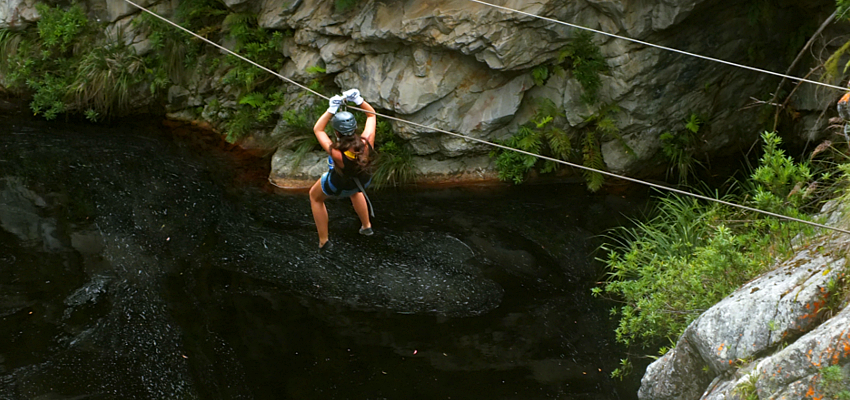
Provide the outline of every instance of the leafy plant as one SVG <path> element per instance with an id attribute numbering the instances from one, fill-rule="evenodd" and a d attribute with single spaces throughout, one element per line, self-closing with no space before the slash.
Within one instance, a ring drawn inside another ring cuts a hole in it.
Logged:
<path id="1" fill-rule="evenodd" d="M 633 370 L 633 365 L 630 359 L 626 358 L 620 360 L 620 366 L 613 371 L 612 370 L 611 377 L 613 378 L 617 378 L 622 381 L 625 377 L 629 376 Z"/>
<path id="2" fill-rule="evenodd" d="M 572 148 L 570 137 L 562 130 L 558 126 L 554 119 L 564 117 L 550 99 L 540 99 L 537 105 L 537 111 L 530 121 L 520 126 L 516 134 L 500 144 L 535 154 L 545 154 L 562 159 L 569 158 Z M 517 185 L 524 181 L 527 174 L 538 162 L 538 158 L 532 155 L 506 150 L 494 150 L 489 155 L 496 159 L 496 166 L 500 179 L 504 181 L 511 181 Z M 556 170 L 559 165 L 549 160 L 542 164 L 541 173 L 548 173 Z"/>
<path id="3" fill-rule="evenodd" d="M 701 313 L 744 283 L 769 268 L 777 257 L 789 255 L 792 249 L 790 238 L 804 239 L 814 233 L 807 225 L 788 222 L 781 223 L 770 217 L 715 203 L 704 203 L 695 199 L 671 194 L 658 199 L 652 215 L 645 221 L 634 221 L 633 227 L 618 229 L 607 234 L 607 243 L 600 247 L 607 255 L 603 260 L 608 268 L 606 283 L 591 290 L 595 296 L 608 295 L 621 304 L 611 312 L 620 317 L 616 335 L 618 341 L 629 346 L 651 347 L 662 341 L 674 341 L 689 323 Z M 773 196 L 790 197 L 801 180 L 785 178 L 795 176 L 799 178 L 809 176 L 800 172 L 805 163 L 799 164 L 785 157 L 779 146 L 781 142 L 772 134 L 762 134 L 764 153 L 757 169 L 749 177 L 749 183 L 737 184 L 721 199 L 744 204 L 758 190 Z M 827 175 L 840 175 L 842 183 L 829 185 L 830 196 L 820 197 L 821 202 L 846 190 L 850 168 L 832 163 L 832 173 L 822 172 L 821 181 L 828 181 Z M 819 207 L 798 202 L 788 202 L 784 208 L 801 218 L 805 209 L 815 210 Z M 845 284 L 837 279 L 828 288 L 830 295 L 840 293 Z M 847 296 L 838 294 L 835 298 L 842 299 Z"/>
<path id="4" fill-rule="evenodd" d="M 279 50 L 284 36 L 282 32 L 278 31 L 271 32 L 258 26 L 256 14 L 229 14 L 223 22 L 228 35 L 237 41 L 234 51 L 249 59 L 269 68 L 276 70 L 281 68 L 285 59 Z M 239 85 L 249 92 L 254 90 L 263 83 L 273 78 L 273 76 L 258 68 L 236 57 L 229 55 L 225 59 L 225 63 L 231 68 L 223 79 L 224 83 Z"/>
<path id="5" fill-rule="evenodd" d="M 845 373 L 840 365 L 834 365 L 822 368 L 819 371 L 821 379 L 818 384 L 818 388 L 820 391 L 823 399 L 844 400 L 850 399 L 850 387 L 847 383 Z"/>
<path id="6" fill-rule="evenodd" d="M 373 177 L 373 181 L 376 188 L 395 187 L 410 183 L 414 181 L 416 174 L 412 155 L 409 150 L 397 143 L 398 138 L 394 136 L 381 145 L 375 161 L 375 171 Z"/>
<path id="7" fill-rule="evenodd" d="M 743 400 L 759 400 L 756 383 L 757 384 L 759 377 L 757 373 L 753 372 L 750 373 L 745 381 L 734 389 L 733 392 L 738 394 Z"/>
<path id="8" fill-rule="evenodd" d="M 536 67 L 532 69 L 532 77 L 535 84 L 539 86 L 543 86 L 548 78 L 549 76 L 549 69 L 546 65 L 542 65 Z"/>
<path id="9" fill-rule="evenodd" d="M 119 112 L 125 112 L 130 106 L 130 96 L 135 86 L 143 82 L 145 67 L 144 61 L 122 45 L 95 46 L 80 59 L 68 90 L 75 97 L 74 108 L 79 109 L 89 108 L 101 115 L 111 115 L 113 110 L 117 108 Z"/>
<path id="10" fill-rule="evenodd" d="M 602 137 L 611 137 L 619 141 L 629 155 L 635 156 L 635 154 L 619 133 L 619 129 L 616 124 L 615 116 L 619 111 L 618 106 L 605 105 L 595 114 L 585 118 L 585 134 L 581 149 L 583 160 L 583 165 L 596 170 L 606 170 L 599 141 Z M 583 174 L 587 183 L 589 190 L 594 191 L 599 190 L 604 183 L 604 175 L 596 171 L 584 170 Z"/>
<path id="11" fill-rule="evenodd" d="M 795 209 L 801 206 L 811 192 L 804 187 L 812 180 L 813 176 L 807 163 L 798 164 L 780 148 L 781 139 L 775 132 L 764 132 L 761 136 L 764 143 L 764 153 L 759 162 L 759 166 L 754 172 L 751 177 L 756 184 L 754 192 L 754 199 L 757 207 L 768 211 L 793 213 Z"/>
<path id="12" fill-rule="evenodd" d="M 593 35 L 590 31 L 578 30 L 574 38 L 559 55 L 558 60 L 558 65 L 568 61 L 572 69 L 573 74 L 583 88 L 583 92 L 581 98 L 586 104 L 592 104 L 596 102 L 598 91 L 602 85 L 600 74 L 607 71 L 608 67 L 602 54 L 599 47 L 592 42 Z"/>
<path id="13" fill-rule="evenodd" d="M 697 143 L 698 133 L 704 122 L 693 112 L 685 122 L 684 129 L 675 133 L 667 131 L 661 134 L 659 138 L 662 143 L 662 151 L 664 155 L 668 160 L 670 164 L 668 171 L 668 175 L 674 171 L 678 177 L 679 183 L 686 184 L 689 178 L 694 175 L 694 169 L 695 165 L 702 165 L 694 159 Z"/>
<path id="14" fill-rule="evenodd" d="M 519 184 L 523 182 L 527 173 L 534 167 L 538 160 L 535 156 L 512 151 L 500 150 L 495 150 L 489 154 L 496 159 L 496 166 L 498 173 L 499 179 L 505 181 L 511 181 L 515 184 Z M 500 143 L 509 147 L 539 154 L 542 144 L 541 139 L 541 135 L 526 124 L 519 127 L 518 132 L 506 141 Z"/>
<path id="15" fill-rule="evenodd" d="M 336 13 L 344 13 L 350 10 L 357 4 L 358 0 L 335 0 L 334 4 L 334 8 Z"/>
<path id="16" fill-rule="evenodd" d="M 48 48 L 57 49 L 62 52 L 68 51 L 71 44 L 87 29 L 88 21 L 82 8 L 75 4 L 67 10 L 63 10 L 59 6 L 52 8 L 43 3 L 36 3 L 36 9 L 40 16 L 37 26 L 39 35 L 43 42 Z"/>

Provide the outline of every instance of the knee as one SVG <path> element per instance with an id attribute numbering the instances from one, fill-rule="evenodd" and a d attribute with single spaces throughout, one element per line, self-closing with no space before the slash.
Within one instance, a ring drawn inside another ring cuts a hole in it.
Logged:
<path id="1" fill-rule="evenodd" d="M 319 182 L 318 182 L 310 189 L 309 193 L 310 201 L 313 202 L 323 202 L 324 200 L 324 194 L 322 190 Z"/>

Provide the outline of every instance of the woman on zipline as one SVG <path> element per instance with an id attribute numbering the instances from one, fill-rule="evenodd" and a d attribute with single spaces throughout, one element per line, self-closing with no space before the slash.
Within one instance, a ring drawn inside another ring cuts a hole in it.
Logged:
<path id="1" fill-rule="evenodd" d="M 325 203 L 326 198 L 339 198 L 350 197 L 354 208 L 361 222 L 360 234 L 367 235 L 373 234 L 369 217 L 369 206 L 363 191 L 371 182 L 372 175 L 371 166 L 375 137 L 376 117 L 374 108 L 363 100 L 358 89 L 351 89 L 344 92 L 342 96 L 336 95 L 329 100 L 329 108 L 316 122 L 313 129 L 318 142 L 328 154 L 329 169 L 310 189 L 310 202 L 319 237 L 319 251 L 329 250 L 331 244 L 328 238 L 328 215 Z M 346 111 L 338 112 L 339 108 L 346 101 L 351 102 L 365 110 L 367 117 L 362 134 L 356 134 L 357 123 L 353 115 Z M 325 130 L 329 120 L 335 134 L 336 141 L 331 141 Z"/>

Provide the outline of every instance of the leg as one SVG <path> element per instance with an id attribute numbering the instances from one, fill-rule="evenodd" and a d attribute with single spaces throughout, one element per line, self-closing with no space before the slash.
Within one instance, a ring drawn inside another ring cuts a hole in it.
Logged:
<path id="1" fill-rule="evenodd" d="M 368 205 L 362 192 L 358 192 L 350 197 L 354 208 L 361 222 L 361 229 L 370 228 L 371 226 L 369 216 Z"/>
<path id="2" fill-rule="evenodd" d="M 309 192 L 311 207 L 318 233 L 320 247 L 324 245 L 328 240 L 328 215 L 326 207 L 324 203 L 327 197 L 323 192 L 321 186 L 321 179 L 319 179 L 311 188 Z"/>

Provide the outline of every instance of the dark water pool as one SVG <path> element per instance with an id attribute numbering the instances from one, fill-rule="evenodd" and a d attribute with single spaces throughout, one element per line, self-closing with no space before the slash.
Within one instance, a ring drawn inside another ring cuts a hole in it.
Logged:
<path id="1" fill-rule="evenodd" d="M 80 123 L 45 123 L 8 110 L 0 119 L 0 399 L 550 399 L 636 399 L 636 384 L 609 378 L 624 350 L 614 343 L 607 303 L 589 297 L 589 289 L 602 276 L 592 254 L 601 231 L 622 222 L 641 202 L 616 195 L 590 195 L 579 185 L 553 185 L 481 190 L 461 189 L 373 193 L 375 237 L 357 235 L 358 221 L 348 202 L 329 202 L 334 251 L 326 256 L 315 253 L 316 236 L 306 195 L 277 193 L 257 178 L 257 159 L 246 161 L 207 139 L 205 145 L 163 129 L 157 121 L 124 121 L 104 127 Z"/>

